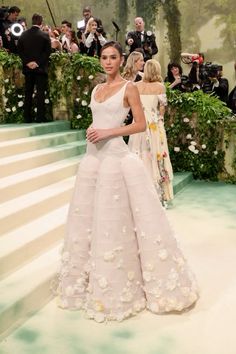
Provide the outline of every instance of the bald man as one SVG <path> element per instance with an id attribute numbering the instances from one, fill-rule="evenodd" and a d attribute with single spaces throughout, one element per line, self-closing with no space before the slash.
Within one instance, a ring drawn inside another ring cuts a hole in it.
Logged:
<path id="1" fill-rule="evenodd" d="M 126 39 L 126 43 L 129 47 L 130 49 L 130 53 L 137 50 L 142 52 L 144 56 L 144 60 L 147 61 L 147 60 L 152 58 L 152 56 L 158 52 L 158 48 L 156 42 L 155 35 L 150 31 L 145 31 L 145 25 L 144 21 L 142 17 L 136 17 L 134 21 L 135 27 L 135 31 L 128 32 Z"/>

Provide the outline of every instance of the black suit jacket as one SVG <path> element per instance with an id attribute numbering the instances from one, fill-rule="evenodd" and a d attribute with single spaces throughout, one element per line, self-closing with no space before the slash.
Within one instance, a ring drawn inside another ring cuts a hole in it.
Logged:
<path id="1" fill-rule="evenodd" d="M 18 41 L 17 45 L 18 49 L 18 53 L 21 58 L 23 65 L 23 73 L 33 72 L 31 71 L 33 70 L 29 68 L 25 65 L 33 60 L 40 66 L 32 71 L 42 74 L 47 74 L 48 68 L 49 57 L 51 53 L 51 42 L 48 34 L 40 30 L 39 26 L 32 26 L 31 28 L 22 33 Z"/>
<path id="2" fill-rule="evenodd" d="M 158 48 L 156 42 L 155 35 L 150 31 L 144 31 L 143 40 L 142 42 L 141 37 L 141 32 L 135 31 L 130 31 L 132 32 L 128 32 L 126 42 L 126 44 L 128 44 L 127 42 L 129 38 L 132 38 L 134 42 L 133 43 L 130 47 L 130 53 L 136 50 L 141 48 L 143 52 L 145 61 L 152 58 L 152 56 L 158 52 Z"/>

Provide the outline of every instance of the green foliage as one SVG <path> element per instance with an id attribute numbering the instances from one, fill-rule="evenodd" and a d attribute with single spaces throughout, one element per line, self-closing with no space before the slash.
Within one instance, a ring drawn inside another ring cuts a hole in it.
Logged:
<path id="1" fill-rule="evenodd" d="M 72 127 L 73 128 L 83 129 L 88 127 L 92 119 L 89 104 L 92 89 L 93 89 L 97 74 L 103 71 L 97 58 L 89 57 L 76 53 L 72 55 L 65 53 L 53 53 L 50 58 L 49 85 L 49 92 L 50 98 L 55 106 L 63 96 L 67 102 L 67 106 L 70 110 L 70 116 Z"/>
<path id="2" fill-rule="evenodd" d="M 192 171 L 194 178 L 202 179 L 217 180 L 219 176 L 224 170 L 224 153 L 222 149 L 224 137 L 224 129 L 230 128 L 230 119 L 232 112 L 217 98 L 213 96 L 205 94 L 200 90 L 193 93 L 181 93 L 177 90 L 173 90 L 167 89 L 168 101 L 169 105 L 166 113 L 165 122 L 171 159 L 174 171 Z"/>

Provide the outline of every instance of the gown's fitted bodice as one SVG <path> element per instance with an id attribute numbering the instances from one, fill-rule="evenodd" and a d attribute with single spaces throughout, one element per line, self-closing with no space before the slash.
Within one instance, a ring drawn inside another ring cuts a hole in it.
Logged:
<path id="1" fill-rule="evenodd" d="M 123 102 L 125 91 L 128 81 L 120 88 L 120 90 L 110 97 L 104 101 L 100 102 L 96 101 L 95 96 L 98 86 L 95 87 L 92 93 L 90 106 L 92 111 L 93 120 L 92 127 L 100 129 L 108 129 L 117 128 L 123 125 L 125 119 L 130 109 L 129 107 L 124 107 Z M 114 137 L 100 142 L 95 144 L 88 142 L 87 147 L 87 153 L 92 154 L 96 154 L 99 158 L 105 155 L 109 154 L 116 154 L 121 155 L 128 152 L 128 149 L 122 137 Z"/>

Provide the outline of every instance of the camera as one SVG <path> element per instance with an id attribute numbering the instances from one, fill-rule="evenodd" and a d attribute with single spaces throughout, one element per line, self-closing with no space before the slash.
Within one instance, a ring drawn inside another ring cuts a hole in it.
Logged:
<path id="1" fill-rule="evenodd" d="M 97 27 L 96 31 L 100 34 L 101 34 L 105 31 L 104 30 L 102 26 L 98 26 L 100 27 Z"/>
<path id="2" fill-rule="evenodd" d="M 203 81 L 212 78 L 216 78 L 218 75 L 218 71 L 222 71 L 223 69 L 222 65 L 214 64 L 211 62 L 207 62 L 203 64 L 202 64 L 199 69 L 199 78 Z"/>

